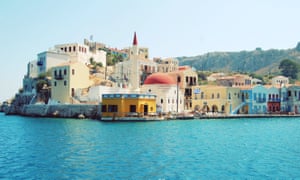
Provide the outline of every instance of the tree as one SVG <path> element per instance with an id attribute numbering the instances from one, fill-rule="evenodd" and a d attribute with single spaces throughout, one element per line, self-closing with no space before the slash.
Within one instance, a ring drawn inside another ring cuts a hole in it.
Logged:
<path id="1" fill-rule="evenodd" d="M 293 79 L 297 79 L 297 74 L 299 71 L 299 65 L 295 62 L 291 60 L 287 59 L 285 59 L 280 62 L 279 69 L 281 70 L 281 74 L 287 77 L 289 77 Z"/>

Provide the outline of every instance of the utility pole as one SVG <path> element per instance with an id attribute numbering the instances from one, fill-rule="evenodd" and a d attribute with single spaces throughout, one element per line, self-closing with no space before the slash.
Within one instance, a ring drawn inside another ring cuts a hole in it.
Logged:
<path id="1" fill-rule="evenodd" d="M 180 80 L 180 76 L 177 76 L 177 115 L 179 110 L 178 108 L 179 106 L 179 86 Z"/>

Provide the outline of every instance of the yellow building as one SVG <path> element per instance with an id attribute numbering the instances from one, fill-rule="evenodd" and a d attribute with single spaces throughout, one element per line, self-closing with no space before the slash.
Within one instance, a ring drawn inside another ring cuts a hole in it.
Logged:
<path id="1" fill-rule="evenodd" d="M 53 67 L 51 72 L 52 76 L 51 85 L 52 83 L 51 90 L 51 97 L 52 101 L 56 101 L 58 103 L 72 104 L 75 100 L 74 98 L 76 90 L 82 88 L 86 88 L 90 86 L 91 85 L 91 81 L 89 79 L 89 68 L 84 64 L 80 62 L 69 62 L 59 66 Z"/>
<path id="2" fill-rule="evenodd" d="M 102 97 L 102 117 L 117 117 L 136 116 L 140 116 L 152 114 L 156 113 L 156 95 L 146 94 L 103 94 Z"/>
<path id="3" fill-rule="evenodd" d="M 192 89 L 193 94 L 192 95 L 192 102 L 193 110 L 205 113 L 211 112 L 212 113 L 219 113 L 230 114 L 235 111 L 235 109 L 239 107 L 242 103 L 241 98 L 241 93 L 239 88 L 232 87 L 218 86 L 204 85 L 202 86 L 193 86 Z"/>

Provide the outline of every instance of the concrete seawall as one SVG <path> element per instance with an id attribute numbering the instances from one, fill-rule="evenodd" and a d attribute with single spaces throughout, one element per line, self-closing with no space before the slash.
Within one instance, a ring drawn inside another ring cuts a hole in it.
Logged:
<path id="1" fill-rule="evenodd" d="M 100 115 L 100 109 L 98 105 L 47 105 L 40 105 L 34 104 L 36 105 L 24 105 L 22 111 L 21 115 L 25 116 L 46 117 L 70 118 L 91 118 L 95 119 L 99 117 Z"/>

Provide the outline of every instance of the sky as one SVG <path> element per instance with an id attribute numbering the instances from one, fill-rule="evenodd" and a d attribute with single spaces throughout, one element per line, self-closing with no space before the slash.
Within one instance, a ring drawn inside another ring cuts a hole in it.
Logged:
<path id="1" fill-rule="evenodd" d="M 294 48 L 300 40 L 300 25 L 299 21 L 300 13 L 300 1 L 296 0 L 188 0 L 151 0 L 147 1 L 133 0 L 63 0 L 1 0 L 0 5 L 0 63 L 0 81 L 1 85 L 0 92 L 0 102 L 13 97 L 22 86 L 22 80 L 27 71 L 27 63 L 36 59 L 38 53 L 48 50 L 57 44 L 70 43 L 83 43 L 84 38 L 89 39 L 92 35 L 94 41 L 101 42 L 111 47 L 122 48 L 131 46 L 133 37 L 133 32 L 137 33 L 139 46 L 149 47 L 150 57 L 165 57 L 194 56 L 216 51 L 230 51 L 253 50 L 257 47 L 264 49 L 285 49 Z"/>

